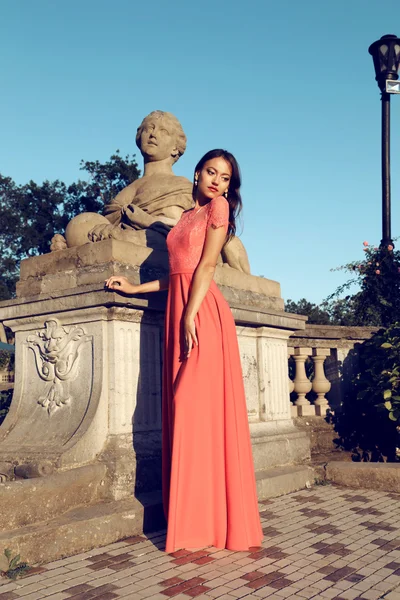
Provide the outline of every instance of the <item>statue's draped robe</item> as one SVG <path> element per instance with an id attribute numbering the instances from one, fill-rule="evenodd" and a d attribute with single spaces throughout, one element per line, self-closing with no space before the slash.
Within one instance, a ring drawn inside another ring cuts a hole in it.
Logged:
<path id="1" fill-rule="evenodd" d="M 173 175 L 153 175 L 151 176 L 145 176 L 134 182 L 122 190 L 105 208 L 104 213 L 107 218 L 112 224 L 117 225 L 121 224 L 122 228 L 142 229 L 143 227 L 138 223 L 130 221 L 121 212 L 122 207 L 130 203 L 146 212 L 154 218 L 161 217 L 171 217 L 173 214 L 172 208 L 178 208 L 182 212 L 193 207 L 192 190 L 192 184 L 187 178 Z"/>

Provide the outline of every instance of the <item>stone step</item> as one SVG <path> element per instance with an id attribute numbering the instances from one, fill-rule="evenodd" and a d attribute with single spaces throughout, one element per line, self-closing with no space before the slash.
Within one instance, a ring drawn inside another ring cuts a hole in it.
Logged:
<path id="1" fill-rule="evenodd" d="M 307 465 L 299 465 L 295 466 L 289 466 L 277 467 L 256 472 L 256 479 L 258 498 L 261 500 L 276 497 L 302 489 L 310 487 L 314 484 L 315 478 L 314 469 Z"/>
<path id="2" fill-rule="evenodd" d="M 50 475 L 28 479 L 24 479 L 0 483 L 0 535 L 3 531 L 11 530 L 30 525 L 60 516 L 66 512 L 77 507 L 90 505 L 99 501 L 105 492 L 106 466 L 100 463 L 84 466 Z"/>
<path id="3" fill-rule="evenodd" d="M 383 492 L 400 494 L 400 463 L 358 462 L 344 462 L 336 461 L 327 463 L 325 472 L 326 476 L 326 480 L 341 486 L 347 486 L 354 489 L 361 488 L 369 490 L 378 490 Z"/>
<path id="4" fill-rule="evenodd" d="M 352 462 L 352 454 L 353 453 L 339 450 L 311 455 L 311 465 L 315 472 L 317 478 L 321 481 L 326 480 L 326 468 L 328 463 L 335 462 Z"/>
<path id="5" fill-rule="evenodd" d="M 100 503 L 71 510 L 62 515 L 47 521 L 0 533 L 0 554 L 7 548 L 11 549 L 12 555 L 21 554 L 21 559 L 31 565 L 47 563 L 64 557 L 73 555 L 115 542 L 131 536 L 158 530 L 166 527 L 162 507 L 161 493 L 154 492 L 150 494 L 143 494 L 140 499 L 132 498 L 124 500 Z"/>

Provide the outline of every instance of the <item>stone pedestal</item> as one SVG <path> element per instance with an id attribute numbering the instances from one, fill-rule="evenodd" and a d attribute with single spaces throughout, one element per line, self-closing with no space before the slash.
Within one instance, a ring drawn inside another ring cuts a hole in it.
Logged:
<path id="1" fill-rule="evenodd" d="M 106 469 L 95 472 L 93 484 L 96 490 L 89 501 L 122 501 L 143 496 L 161 489 L 161 388 L 163 329 L 165 294 L 153 294 L 148 297 L 127 297 L 104 289 L 104 280 L 114 273 L 125 273 L 135 282 L 165 275 L 166 257 L 128 243 L 109 240 L 23 261 L 17 299 L 0 303 L 0 320 L 16 333 L 16 370 L 14 395 L 10 411 L 0 429 L 0 464 L 6 465 L 10 474 L 18 464 L 25 473 L 52 472 L 52 479 L 74 468 L 77 476 L 85 465 L 102 465 Z M 305 463 L 310 457 L 309 437 L 295 427 L 291 418 L 287 370 L 287 340 L 292 331 L 304 328 L 305 318 L 283 312 L 278 283 L 238 273 L 227 267 L 220 267 L 215 278 L 231 307 L 237 326 L 259 494 L 263 498 L 263 479 L 272 467 Z"/>

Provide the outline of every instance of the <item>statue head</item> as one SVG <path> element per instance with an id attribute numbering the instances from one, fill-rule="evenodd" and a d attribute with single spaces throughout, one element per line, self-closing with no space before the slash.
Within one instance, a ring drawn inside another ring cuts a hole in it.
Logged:
<path id="1" fill-rule="evenodd" d="M 136 138 L 136 143 L 146 161 L 159 161 L 171 158 L 173 165 L 185 151 L 186 147 L 186 136 L 178 119 L 173 114 L 166 112 L 157 110 L 152 112 L 144 118 L 137 131 Z"/>

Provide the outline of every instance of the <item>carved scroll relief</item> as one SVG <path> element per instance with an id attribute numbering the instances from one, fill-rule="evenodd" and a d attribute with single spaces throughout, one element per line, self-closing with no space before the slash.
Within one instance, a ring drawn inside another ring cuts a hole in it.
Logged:
<path id="1" fill-rule="evenodd" d="M 50 415 L 63 406 L 71 402 L 72 398 L 69 389 L 70 382 L 76 379 L 78 373 L 80 352 L 84 343 L 91 340 L 91 336 L 86 335 L 82 327 L 78 326 L 72 326 L 68 328 L 61 326 L 57 319 L 52 319 L 45 322 L 44 330 L 39 331 L 27 338 L 27 343 L 34 353 L 38 375 L 46 384 L 44 392 L 37 401 Z"/>

